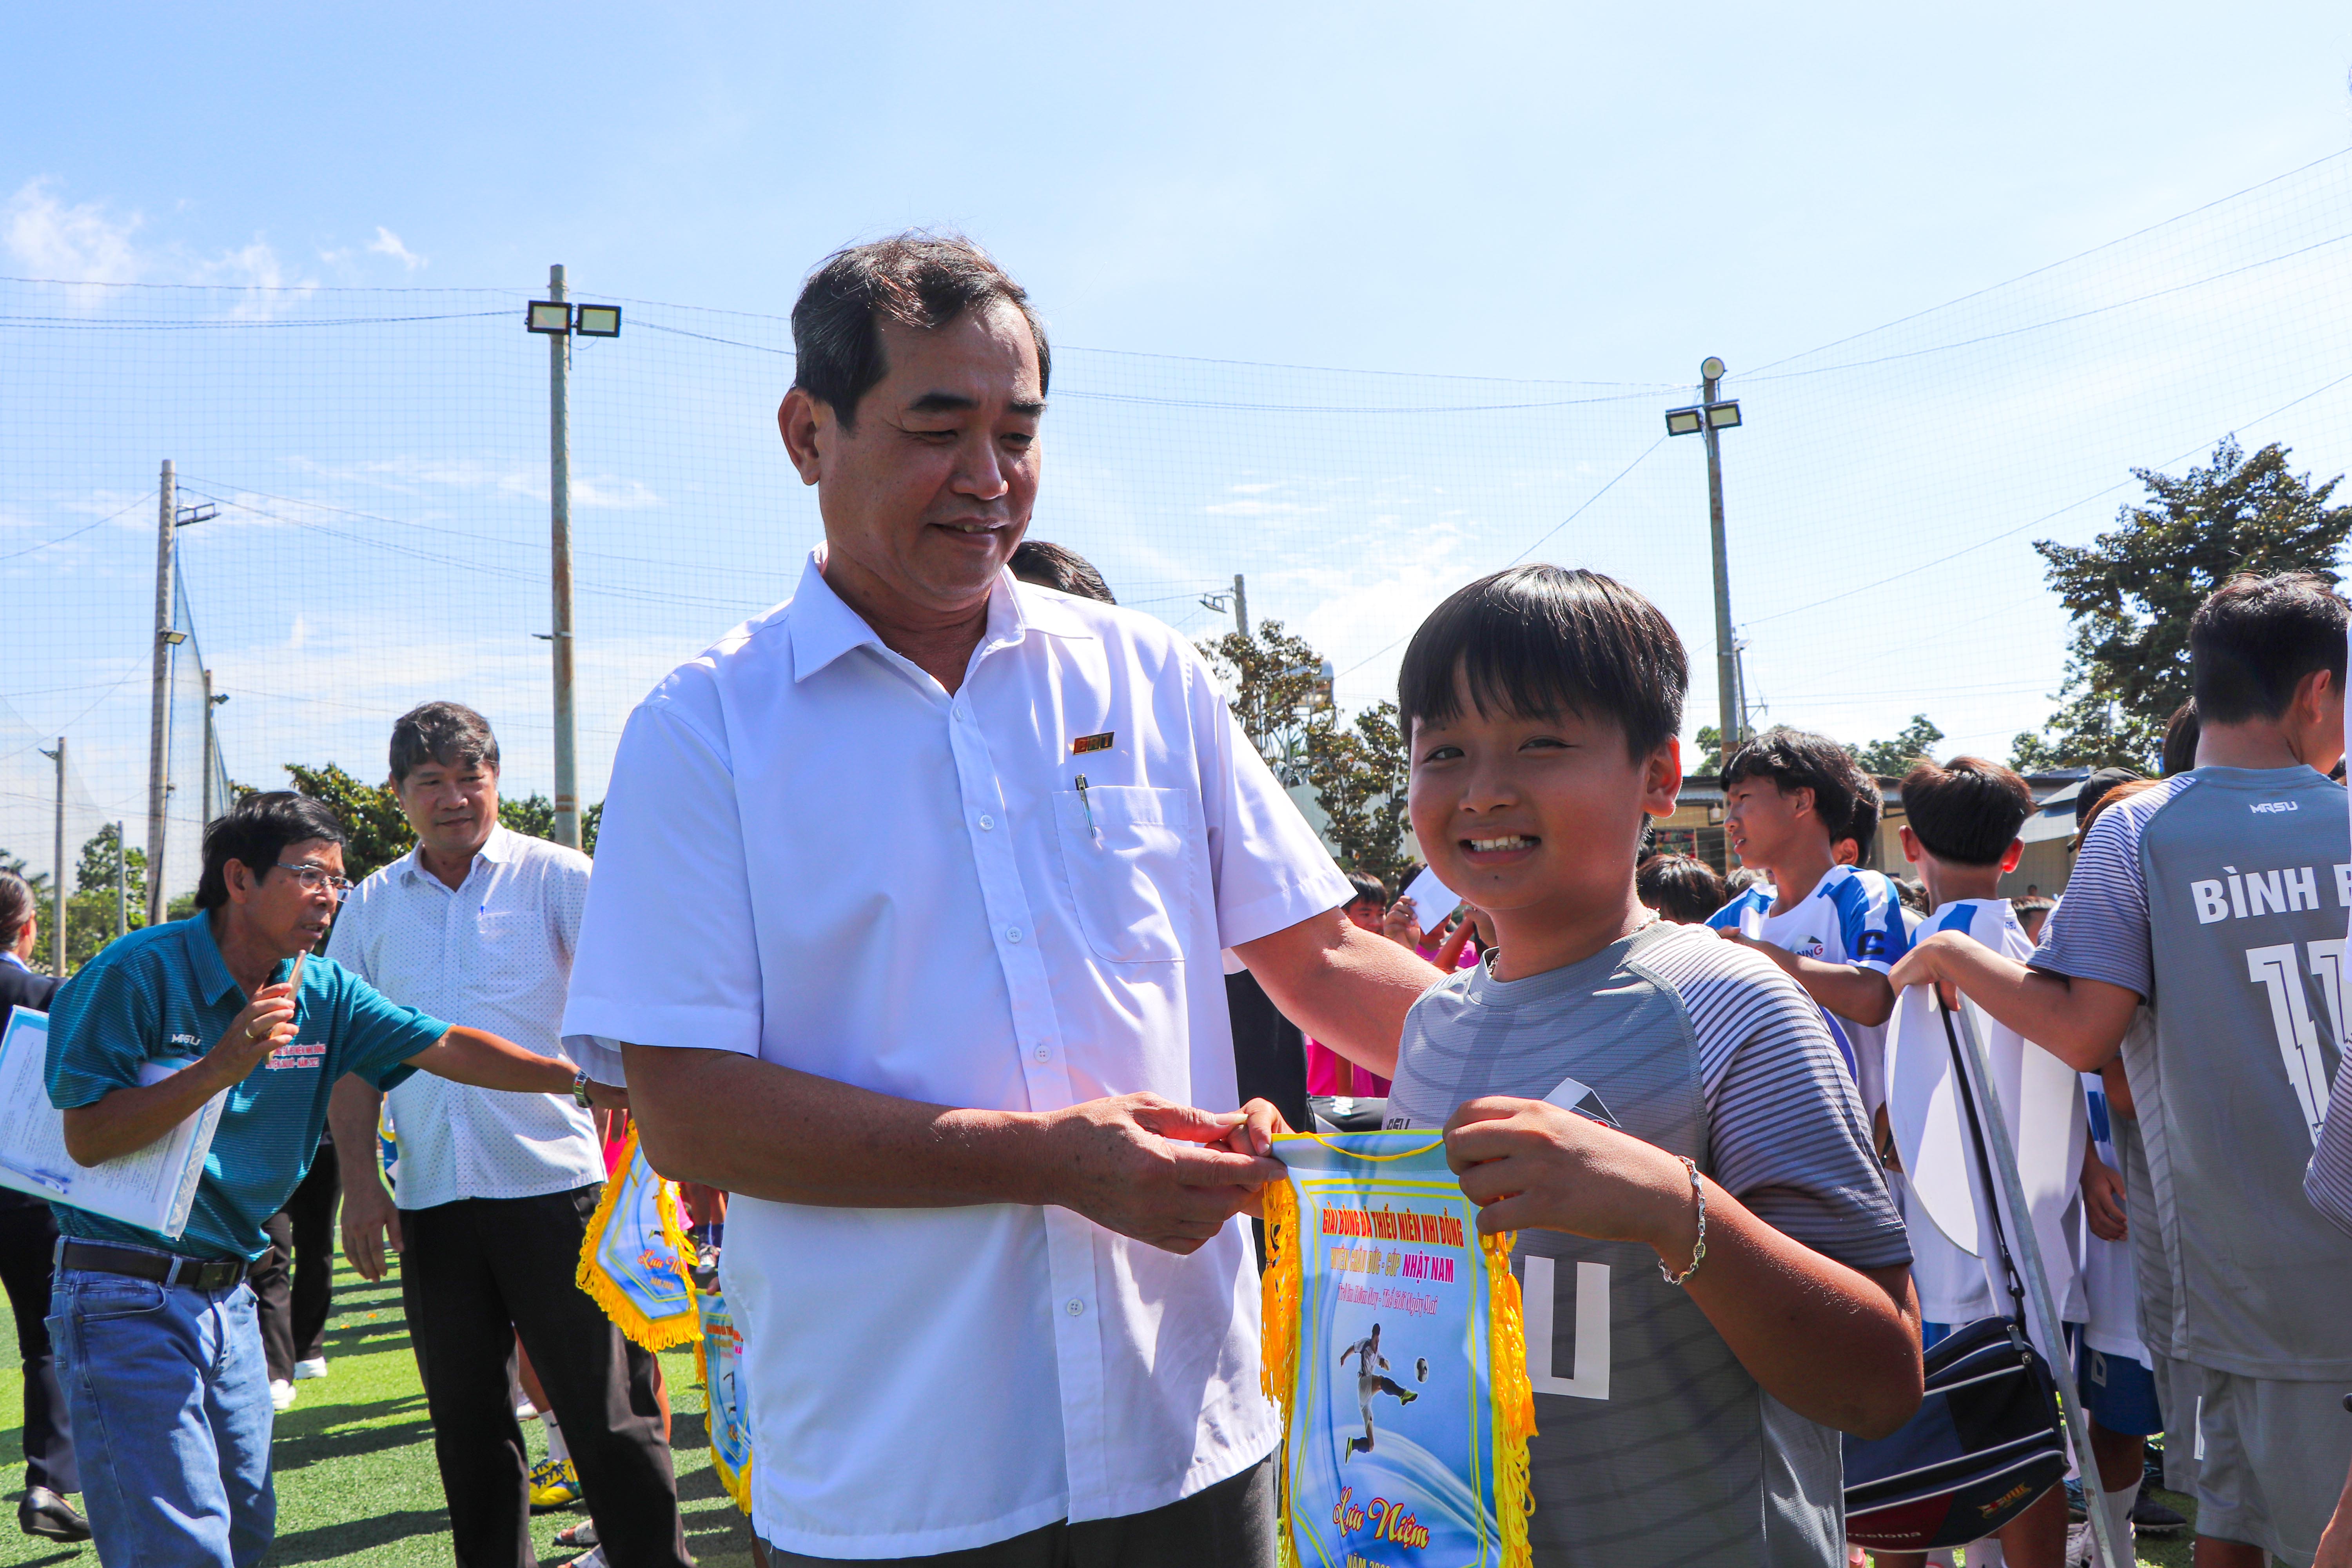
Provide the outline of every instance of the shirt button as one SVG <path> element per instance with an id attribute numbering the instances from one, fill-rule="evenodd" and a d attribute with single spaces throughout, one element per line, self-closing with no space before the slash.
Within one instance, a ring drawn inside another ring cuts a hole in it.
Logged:
<path id="1" fill-rule="evenodd" d="M 1074 1298 L 1066 1303 L 1065 1310 L 1066 1314 L 1074 1318 L 1083 1315 L 1085 1309 L 1085 1304 L 1082 1300 Z"/>
<path id="2" fill-rule="evenodd" d="M 979 826 L 983 830 L 992 830 L 993 823 L 992 816 L 983 815 L 978 818 Z"/>
<path id="3" fill-rule="evenodd" d="M 1037 1061 L 1043 1063 L 1050 1060 L 1050 1048 L 1041 1046 L 1034 1049 L 1034 1057 Z"/>
<path id="4" fill-rule="evenodd" d="M 1009 942 L 1018 944 L 1023 939 L 1023 933 L 1020 928 L 1013 927 L 1007 929 L 1007 938 Z"/>

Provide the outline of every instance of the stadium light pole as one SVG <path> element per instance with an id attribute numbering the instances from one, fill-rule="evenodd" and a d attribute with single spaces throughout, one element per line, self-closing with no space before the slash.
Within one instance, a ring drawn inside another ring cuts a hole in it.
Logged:
<path id="1" fill-rule="evenodd" d="M 1708 467 L 1719 707 L 1718 776 L 1745 735 L 1746 719 L 1739 690 L 1739 672 L 1731 621 L 1719 438 L 1719 430 L 1739 426 L 1741 420 L 1738 402 L 1717 398 L 1718 384 L 1727 369 L 1722 359 L 1711 355 L 1701 363 L 1702 399 L 1699 405 L 1669 410 L 1665 416 L 1669 436 L 1703 434 Z"/>
<path id="2" fill-rule="evenodd" d="M 61 980 L 67 973 L 66 831 L 65 826 L 68 758 L 67 739 L 59 735 L 55 751 L 41 753 L 53 758 L 56 764 L 56 798 L 54 833 L 52 895 L 52 973 Z"/>
<path id="3" fill-rule="evenodd" d="M 127 839 L 125 832 L 127 824 L 119 820 L 117 826 L 117 939 L 128 933 L 127 869 Z"/>
<path id="4" fill-rule="evenodd" d="M 551 630 L 543 636 L 552 644 L 554 785 L 553 835 L 555 841 L 577 849 L 583 845 L 576 773 L 576 715 L 569 445 L 569 374 L 572 336 L 612 338 L 621 334 L 622 307 L 570 303 L 564 266 L 550 267 L 549 298 L 527 305 L 526 329 L 548 337 L 550 349 Z"/>
<path id="5" fill-rule="evenodd" d="M 168 766 L 167 736 L 173 623 L 173 580 L 177 500 L 174 462 L 167 458 L 161 464 L 155 612 L 152 634 L 150 786 L 147 837 L 149 924 L 157 923 L 161 919 L 162 879 L 160 875 L 164 841 Z"/>

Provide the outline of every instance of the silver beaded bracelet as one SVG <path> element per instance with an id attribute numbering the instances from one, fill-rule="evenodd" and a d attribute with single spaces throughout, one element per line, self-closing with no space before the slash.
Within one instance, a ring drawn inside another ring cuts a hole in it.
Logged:
<path id="1" fill-rule="evenodd" d="M 1693 1160 L 1685 1156 L 1678 1156 L 1688 1173 L 1696 1206 L 1697 1226 L 1696 1241 L 1690 1265 L 1679 1274 L 1670 1271 L 1662 1259 L 1659 1265 L 1661 1276 L 1670 1285 L 1682 1286 L 1696 1271 L 1706 1256 L 1706 1215 L 1703 1181 Z"/>

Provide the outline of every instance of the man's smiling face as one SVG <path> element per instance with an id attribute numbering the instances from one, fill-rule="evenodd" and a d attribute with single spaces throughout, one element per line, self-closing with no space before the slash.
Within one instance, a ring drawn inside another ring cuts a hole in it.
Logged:
<path id="1" fill-rule="evenodd" d="M 847 578 L 854 600 L 883 600 L 909 620 L 969 615 L 980 605 L 1026 529 L 1035 500 L 1041 456 L 1037 433 L 1045 405 L 1036 344 L 1021 312 L 1002 304 L 971 309 L 938 329 L 926 330 L 883 319 L 877 328 L 885 374 L 858 401 L 853 424 L 795 388 L 779 413 L 790 447 L 797 425 L 807 439 L 794 454 L 804 479 L 816 481 L 828 544 L 828 579 Z"/>

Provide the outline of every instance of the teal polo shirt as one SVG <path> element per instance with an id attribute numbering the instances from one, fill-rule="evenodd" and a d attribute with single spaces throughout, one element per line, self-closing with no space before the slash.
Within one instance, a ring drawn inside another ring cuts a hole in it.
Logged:
<path id="1" fill-rule="evenodd" d="M 52 1204 L 60 1231 L 83 1239 L 123 1242 L 202 1258 L 257 1258 L 270 1244 L 261 1226 L 284 1206 L 316 1155 L 333 1084 L 347 1072 L 388 1089 L 415 1070 L 404 1062 L 436 1043 L 449 1026 L 389 1000 L 339 963 L 314 953 L 305 961 L 297 1002 L 297 1035 L 229 1089 L 184 1232 L 177 1240 L 58 1203 Z M 142 1063 L 199 1058 L 225 1036 L 248 1000 L 226 968 L 204 911 L 184 920 L 149 927 L 114 941 L 59 989 L 51 1005 L 45 1079 L 50 1101 L 61 1110 L 89 1105 L 116 1089 L 137 1085 Z M 280 963 L 270 983 L 284 983 L 291 964 Z"/>

